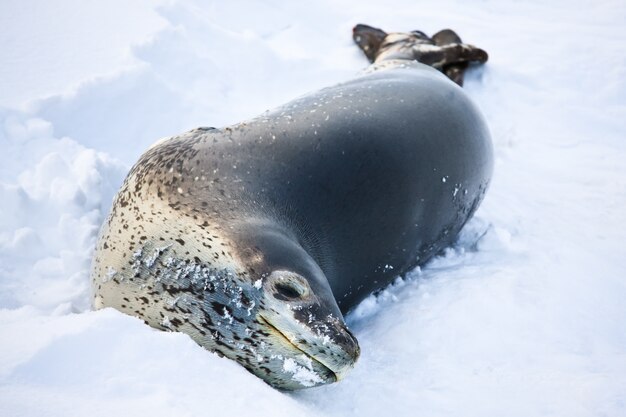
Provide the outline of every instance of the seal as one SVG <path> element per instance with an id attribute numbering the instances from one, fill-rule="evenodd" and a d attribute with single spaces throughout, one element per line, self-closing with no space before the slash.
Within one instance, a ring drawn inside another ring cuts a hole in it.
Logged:
<path id="1" fill-rule="evenodd" d="M 492 151 L 488 130 L 477 109 L 459 87 L 438 71 L 413 59 L 423 39 L 413 33 L 385 35 L 375 46 L 358 37 L 372 29 L 356 29 L 355 40 L 374 56 L 374 65 L 354 79 L 310 94 L 251 120 L 223 128 L 199 128 L 154 144 L 135 164 L 118 193 L 97 242 L 91 271 L 95 308 L 111 307 L 138 317 L 154 328 L 183 332 L 207 349 L 232 359 L 276 388 L 292 390 L 336 382 L 353 367 L 360 353 L 358 343 L 345 324 L 343 315 L 368 295 L 388 285 L 393 279 L 428 260 L 451 242 L 476 209 L 486 192 L 492 171 Z M 461 44 L 455 57 L 445 56 L 440 67 L 465 63 L 476 54 L 472 48 Z M 428 44 L 426 56 L 440 47 Z"/>

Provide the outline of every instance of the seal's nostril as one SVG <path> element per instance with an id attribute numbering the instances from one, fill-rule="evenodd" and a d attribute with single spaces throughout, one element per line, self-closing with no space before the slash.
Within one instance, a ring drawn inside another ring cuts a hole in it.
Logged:
<path id="1" fill-rule="evenodd" d="M 334 324 L 335 336 L 334 341 L 350 358 L 351 362 L 356 362 L 360 355 L 360 349 L 359 344 L 357 339 L 354 335 L 343 322 L 337 321 Z"/>
<path id="2" fill-rule="evenodd" d="M 302 297 L 304 293 L 303 289 L 289 282 L 279 282 L 274 285 L 275 290 L 274 297 L 283 300 L 293 300 Z"/>

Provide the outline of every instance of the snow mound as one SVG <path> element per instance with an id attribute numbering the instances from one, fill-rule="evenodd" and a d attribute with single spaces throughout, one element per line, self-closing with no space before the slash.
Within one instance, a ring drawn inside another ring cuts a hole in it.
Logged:
<path id="1" fill-rule="evenodd" d="M 15 308 L 26 305 L 48 310 L 62 307 L 70 311 L 84 311 L 89 308 L 88 297 L 89 281 L 86 279 L 97 232 L 111 204 L 113 196 L 125 175 L 126 168 L 107 155 L 85 147 L 68 138 L 54 139 L 50 123 L 32 117 L 23 121 L 9 116 L 5 121 L 4 137 L 10 148 L 15 146 L 17 159 L 7 161 L 9 165 L 14 162 L 13 170 L 17 170 L 18 161 L 23 170 L 17 177 L 0 183 L 0 200 L 3 204 L 0 219 L 0 307 Z M 4 177 L 11 177 L 7 171 Z"/>

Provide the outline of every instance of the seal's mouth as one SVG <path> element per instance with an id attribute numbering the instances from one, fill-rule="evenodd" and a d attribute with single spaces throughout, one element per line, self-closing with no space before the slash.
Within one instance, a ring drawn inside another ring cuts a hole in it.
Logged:
<path id="1" fill-rule="evenodd" d="M 336 382 L 342 379 L 340 375 L 317 358 L 304 350 L 297 345 L 292 342 L 289 338 L 268 320 L 264 316 L 259 315 L 259 319 L 261 323 L 267 325 L 268 330 L 286 342 L 291 346 L 301 353 L 306 357 L 317 364 L 321 368 L 326 371 L 326 375 L 331 377 L 329 381 L 324 382 L 329 383 Z"/>

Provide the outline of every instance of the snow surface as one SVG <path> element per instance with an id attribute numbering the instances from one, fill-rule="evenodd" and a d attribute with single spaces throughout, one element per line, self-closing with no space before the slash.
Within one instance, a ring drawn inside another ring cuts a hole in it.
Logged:
<path id="1" fill-rule="evenodd" d="M 587 2 L 416 1 L 341 1 L 295 2 L 107 1 L 56 0 L 0 3 L 0 150 L 0 416 L 151 416 L 260 415 L 553 416 L 626 416 L 626 54 L 626 5 L 623 1 Z M 351 39 L 351 27 L 360 21 L 389 30 L 421 29 L 429 34 L 447 26 L 490 53 L 489 64 L 468 74 L 465 89 L 484 111 L 493 135 L 496 155 L 495 177 L 482 207 L 464 230 L 456 247 L 379 295 L 365 300 L 347 319 L 360 342 L 363 353 L 355 369 L 339 384 L 288 394 L 274 390 L 236 364 L 205 351 L 184 335 L 155 331 L 136 319 L 111 310 L 89 312 L 88 268 L 96 234 L 118 186 L 139 154 L 159 138 L 199 126 L 221 126 L 249 118 L 302 94 L 349 78 L 367 64 Z"/>

